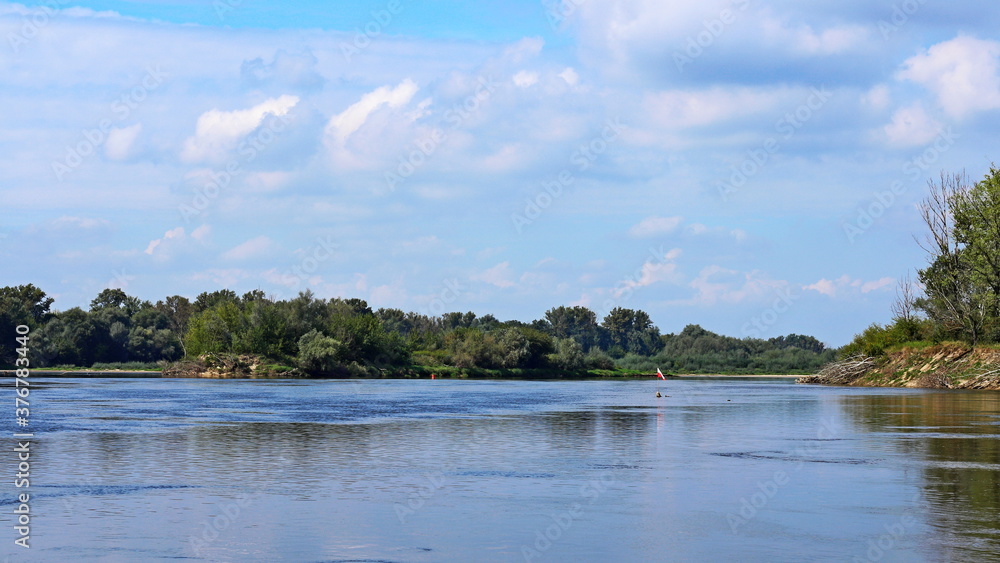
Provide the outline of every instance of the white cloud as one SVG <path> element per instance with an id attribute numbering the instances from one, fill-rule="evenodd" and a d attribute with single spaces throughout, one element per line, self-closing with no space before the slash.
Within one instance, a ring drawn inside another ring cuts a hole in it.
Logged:
<path id="1" fill-rule="evenodd" d="M 151 240 L 144 252 L 148 255 L 152 255 L 157 248 L 166 241 L 172 239 L 182 239 L 185 235 L 185 229 L 182 227 L 177 227 L 166 232 L 162 238 Z"/>
<path id="2" fill-rule="evenodd" d="M 878 280 L 867 282 L 861 285 L 860 290 L 863 293 L 869 293 L 873 291 L 881 290 L 892 286 L 896 283 L 896 279 L 889 277 L 884 277 Z"/>
<path id="3" fill-rule="evenodd" d="M 516 73 L 512 78 L 513 83 L 520 88 L 527 88 L 535 84 L 539 81 L 539 73 L 526 71 L 523 70 Z"/>
<path id="4" fill-rule="evenodd" d="M 104 219 L 84 217 L 66 216 L 62 216 L 50 222 L 48 228 L 54 230 L 60 230 L 68 228 L 75 229 L 82 229 L 87 230 L 107 227 L 111 224 Z"/>
<path id="5" fill-rule="evenodd" d="M 683 283 L 683 276 L 678 270 L 678 266 L 674 261 L 682 255 L 682 249 L 674 248 L 664 254 L 662 258 L 646 261 L 635 274 L 617 283 L 613 292 L 614 298 L 619 298 L 626 292 L 653 285 L 660 282 L 667 282 L 675 284 Z"/>
<path id="6" fill-rule="evenodd" d="M 247 110 L 222 111 L 214 108 L 202 114 L 197 121 L 195 135 L 187 139 L 180 157 L 186 162 L 199 162 L 220 159 L 237 146 L 239 140 L 259 127 L 268 115 L 283 116 L 299 103 L 299 97 L 291 95 L 283 95 L 277 98 L 269 99 Z"/>
<path id="7" fill-rule="evenodd" d="M 802 289 L 814 291 L 832 298 L 842 296 L 847 291 L 865 294 L 885 289 L 895 284 L 896 280 L 890 277 L 884 277 L 877 280 L 866 282 L 860 279 L 853 278 L 848 275 L 844 275 L 834 280 L 829 280 L 824 278 L 813 284 L 807 285 Z"/>
<path id="8" fill-rule="evenodd" d="M 734 304 L 771 297 L 788 288 L 788 282 L 781 280 L 773 280 L 757 270 L 742 272 L 717 265 L 711 265 L 701 270 L 698 277 L 689 284 L 697 293 L 693 298 L 677 302 L 677 304 L 711 306 L 720 303 Z"/>
<path id="9" fill-rule="evenodd" d="M 271 254 L 276 248 L 277 245 L 267 236 L 261 235 L 247 241 L 223 253 L 221 257 L 225 260 L 242 261 L 264 256 Z"/>
<path id="10" fill-rule="evenodd" d="M 905 61 L 903 68 L 897 75 L 899 79 L 912 81 L 920 84 L 936 94 L 940 105 L 946 113 L 955 118 L 961 118 L 980 111 L 1000 109 L 1000 42 L 989 40 L 980 40 L 963 34 L 955 38 L 932 46 L 927 50 Z"/>
<path id="11" fill-rule="evenodd" d="M 204 241 L 211 233 L 211 227 L 206 224 L 198 227 L 192 231 L 190 236 L 194 239 L 200 241 Z"/>
<path id="12" fill-rule="evenodd" d="M 668 234 L 675 232 L 683 220 L 683 218 L 678 216 L 670 217 L 660 217 L 652 216 L 644 219 L 629 229 L 629 234 L 634 237 L 641 238 L 653 237 Z"/>
<path id="13" fill-rule="evenodd" d="M 109 131 L 104 147 L 106 157 L 112 160 L 126 160 L 130 155 L 132 147 L 139 134 L 142 130 L 142 123 L 137 123 L 131 126 L 122 128 L 114 128 Z"/>
<path id="14" fill-rule="evenodd" d="M 665 127 L 680 128 L 710 125 L 745 116 L 774 110 L 776 108 L 792 105 L 794 90 L 779 86 L 761 88 L 737 87 L 715 87 L 705 90 L 675 90 L 663 91 L 647 96 L 644 105 L 652 119 Z M 802 95 L 794 95 L 795 105 L 801 103 Z"/>
<path id="15" fill-rule="evenodd" d="M 776 43 L 788 46 L 791 53 L 802 55 L 831 55 L 851 51 L 860 47 L 870 38 L 870 29 L 859 25 L 846 25 L 833 27 L 817 32 L 810 26 L 805 25 L 792 28 L 788 26 L 783 22 L 775 19 L 765 19 L 761 25 L 764 37 Z"/>
<path id="16" fill-rule="evenodd" d="M 889 105 L 891 101 L 891 95 L 888 86 L 884 84 L 879 84 L 871 89 L 863 95 L 862 102 L 877 111 L 885 110 Z"/>
<path id="17" fill-rule="evenodd" d="M 924 145 L 938 135 L 942 128 L 942 124 L 929 116 L 920 101 L 909 106 L 898 110 L 893 115 L 891 123 L 883 127 L 884 134 L 892 144 L 899 146 L 907 146 Z"/>
<path id="18" fill-rule="evenodd" d="M 568 67 L 557 75 L 561 78 L 570 86 L 574 86 L 578 84 L 579 80 L 579 75 L 572 67 Z"/>
<path id="19" fill-rule="evenodd" d="M 514 274 L 510 267 L 510 261 L 505 261 L 494 266 L 478 274 L 471 276 L 471 279 L 488 283 L 501 288 L 511 287 L 515 285 L 512 279 Z"/>
<path id="20" fill-rule="evenodd" d="M 394 88 L 383 86 L 362 96 L 360 100 L 329 120 L 326 133 L 335 140 L 338 144 L 343 145 L 347 138 L 361 128 L 368 119 L 370 115 L 382 106 L 397 108 L 404 106 L 410 102 L 419 89 L 416 83 L 406 78 Z"/>

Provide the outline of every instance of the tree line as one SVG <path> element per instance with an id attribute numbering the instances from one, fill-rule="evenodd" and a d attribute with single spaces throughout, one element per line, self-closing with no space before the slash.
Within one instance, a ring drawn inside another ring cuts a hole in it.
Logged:
<path id="1" fill-rule="evenodd" d="M 257 290 L 240 295 L 228 289 L 199 294 L 193 301 L 178 294 L 153 303 L 129 295 L 120 289 L 103 289 L 86 309 L 52 310 L 53 299 L 33 284 L 0 288 L 0 334 L 13 335 L 18 324 L 31 327 L 32 366 L 38 367 L 143 367 L 218 354 L 254 355 L 314 376 L 372 376 L 396 373 L 398 369 L 414 366 L 488 370 L 559 370 L 565 372 L 601 370 L 669 371 L 699 373 L 780 373 L 812 371 L 835 353 L 813 337 L 794 335 L 765 339 L 723 337 L 691 324 L 678 334 L 661 334 L 646 312 L 618 307 L 599 321 L 595 313 L 584 306 L 560 306 L 549 309 L 542 318 L 528 323 L 512 320 L 502 322 L 492 315 L 452 312 L 435 317 L 388 307 L 374 310 L 362 299 L 319 298 L 308 290 L 289 300 L 276 300 Z M 10 366 L 16 357 L 14 338 L 0 339 L 0 365 Z"/>
<path id="2" fill-rule="evenodd" d="M 907 275 L 899 284 L 891 322 L 885 325 L 872 324 L 843 349 L 842 355 L 864 354 L 878 357 L 888 349 L 908 343 L 936 343 L 954 340 L 974 346 L 1000 343 L 1000 169 L 992 166 L 984 178 L 973 184 L 965 173 L 941 174 L 939 179 L 928 183 L 928 194 L 917 208 L 927 230 L 917 242 L 927 254 L 927 265 L 917 270 L 917 281 Z"/>

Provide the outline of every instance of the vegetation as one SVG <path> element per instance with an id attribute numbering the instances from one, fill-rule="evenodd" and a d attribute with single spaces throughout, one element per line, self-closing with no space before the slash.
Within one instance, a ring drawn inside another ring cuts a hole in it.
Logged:
<path id="1" fill-rule="evenodd" d="M 51 311 L 52 299 L 35 286 L 0 288 L 0 329 L 12 335 L 21 323 L 30 326 L 32 367 L 76 366 L 103 369 L 147 368 L 158 363 L 178 362 L 167 370 L 180 375 L 227 370 L 253 376 L 416 376 L 434 373 L 445 376 L 536 377 L 604 376 L 654 373 L 657 368 L 676 373 L 796 373 L 813 371 L 835 355 L 813 337 L 793 335 L 766 340 L 723 337 L 691 324 L 679 334 L 662 335 L 646 312 L 617 307 L 599 322 L 594 312 L 584 307 L 556 307 L 534 322 L 500 321 L 491 315 L 454 312 L 435 317 L 393 309 L 372 309 L 360 299 L 320 299 L 307 290 L 291 300 L 275 300 L 256 290 L 240 296 L 229 290 L 201 293 L 193 302 L 183 296 L 171 296 L 154 304 L 131 296 L 119 289 L 105 289 L 92 301 L 88 310 Z M 13 337 L 0 343 L 0 365 L 10 366 L 16 357 Z"/>
<path id="2" fill-rule="evenodd" d="M 919 285 L 908 278 L 901 281 L 893 309 L 894 319 L 887 325 L 872 324 L 840 351 L 843 358 L 859 355 L 879 357 L 899 347 L 920 348 L 942 343 L 955 342 L 974 347 L 1000 343 L 1000 170 L 993 165 L 988 174 L 977 183 L 971 184 L 965 174 L 942 175 L 938 181 L 929 183 L 929 193 L 918 209 L 927 228 L 926 237 L 919 242 L 928 255 L 928 266 L 918 270 Z"/>

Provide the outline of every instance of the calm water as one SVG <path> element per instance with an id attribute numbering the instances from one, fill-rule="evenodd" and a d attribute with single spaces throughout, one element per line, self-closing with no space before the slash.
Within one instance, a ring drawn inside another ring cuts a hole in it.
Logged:
<path id="1" fill-rule="evenodd" d="M 7 484 L 2 501 L 3 552 L 9 561 L 159 561 L 163 560 L 298 561 L 986 561 L 1000 558 L 1000 393 L 828 388 L 796 385 L 787 380 L 687 380 L 660 382 L 257 381 L 61 379 L 33 381 L 32 550 L 12 546 L 13 445 L 0 462 Z"/>

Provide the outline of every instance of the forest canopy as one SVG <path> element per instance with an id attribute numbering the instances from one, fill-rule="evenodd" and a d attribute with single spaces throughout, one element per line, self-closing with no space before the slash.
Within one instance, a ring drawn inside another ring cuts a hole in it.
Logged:
<path id="1" fill-rule="evenodd" d="M 254 355 L 313 376 L 392 376 L 414 366 L 463 370 L 542 370 L 582 374 L 590 370 L 629 370 L 640 372 L 717 373 L 812 373 L 836 354 L 813 337 L 794 334 L 770 339 L 725 337 L 691 324 L 677 334 L 662 334 L 645 311 L 618 307 L 599 320 L 594 312 L 581 306 L 560 306 L 549 309 L 543 317 L 528 323 L 453 311 L 436 317 L 389 308 L 372 309 L 363 299 L 319 298 L 308 290 L 289 300 L 276 300 L 257 290 L 240 295 L 228 289 L 202 293 L 193 300 L 177 295 L 153 303 L 129 295 L 120 289 L 103 289 L 86 310 L 77 307 L 62 311 L 52 311 L 53 300 L 41 289 L 30 285 L 0 288 L 0 333 L 14 335 L 18 325 L 31 327 L 32 367 L 126 365 L 147 366 L 220 354 Z M 0 340 L 0 364 L 10 367 L 16 357 L 14 338 Z"/>

